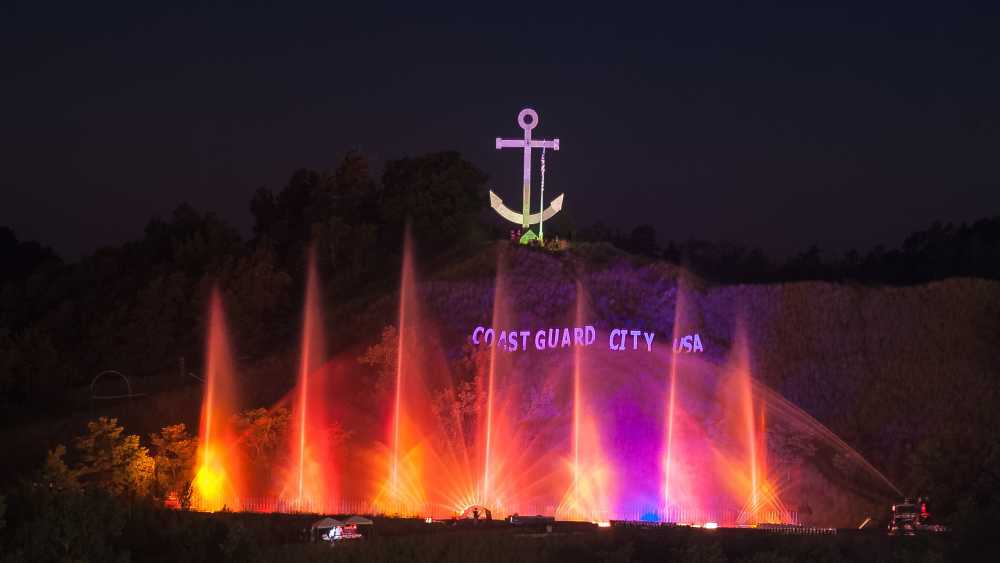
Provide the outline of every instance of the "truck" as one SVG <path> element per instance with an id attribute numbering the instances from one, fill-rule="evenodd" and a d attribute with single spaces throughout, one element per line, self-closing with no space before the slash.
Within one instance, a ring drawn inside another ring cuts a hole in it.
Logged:
<path id="1" fill-rule="evenodd" d="M 946 532 L 947 528 L 930 522 L 929 499 L 925 497 L 918 497 L 915 503 L 911 498 L 906 498 L 903 502 L 892 505 L 888 529 L 889 535 L 915 536 L 919 533 L 933 533 Z"/>

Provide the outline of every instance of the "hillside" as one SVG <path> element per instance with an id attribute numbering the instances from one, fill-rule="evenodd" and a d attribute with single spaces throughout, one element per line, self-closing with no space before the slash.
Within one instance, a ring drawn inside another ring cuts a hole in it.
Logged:
<path id="1" fill-rule="evenodd" d="M 1000 379 L 1000 281 L 959 278 L 906 287 L 851 285 L 823 282 L 726 286 L 707 284 L 666 263 L 632 257 L 604 245 L 584 245 L 561 255 L 502 245 L 506 258 L 501 262 L 506 300 L 520 328 L 565 327 L 574 304 L 577 279 L 587 295 L 589 321 L 605 334 L 615 327 L 652 329 L 663 346 L 670 342 L 679 295 L 685 306 L 680 334 L 700 333 L 708 360 L 722 363 L 731 352 L 737 330 L 744 330 L 753 376 L 819 420 L 870 459 L 905 490 L 914 478 L 912 454 L 944 435 L 961 432 L 970 437 L 985 430 Z M 422 277 L 420 298 L 439 325 L 442 339 L 456 355 L 476 325 L 489 325 L 497 267 L 494 248 Z M 385 297 L 367 311 L 394 323 L 395 297 Z"/>
<path id="2" fill-rule="evenodd" d="M 631 256 L 604 244 L 584 245 L 556 254 L 499 243 L 430 263 L 416 259 L 417 296 L 436 341 L 454 362 L 463 357 L 473 327 L 490 325 L 499 270 L 508 322 L 523 330 L 573 326 L 577 281 L 585 292 L 585 322 L 598 328 L 598 347 L 607 347 L 607 333 L 617 327 L 655 332 L 659 359 L 669 352 L 679 302 L 681 307 L 679 334 L 700 334 L 706 364 L 721 366 L 732 358 L 740 334 L 744 335 L 750 370 L 755 378 L 826 425 L 907 493 L 931 490 L 954 497 L 963 492 L 963 480 L 975 479 L 996 420 L 997 370 L 1000 362 L 1000 282 L 972 279 L 954 279 L 908 287 L 883 287 L 814 282 L 732 286 L 708 284 L 667 263 Z M 46 449 L 79 433 L 85 420 L 104 414 L 120 417 L 129 430 L 145 435 L 168 423 L 183 422 L 195 428 L 200 395 L 196 382 L 141 377 L 137 383 L 152 392 L 129 403 L 99 404 L 59 419 L 46 419 L 5 431 L 2 440 L 13 453 L 8 478 L 37 466 Z M 398 292 L 353 301 L 327 312 L 330 350 L 352 361 L 378 340 L 384 326 L 397 323 Z M 289 349 L 267 358 L 243 358 L 239 368 L 246 387 L 246 407 L 268 405 L 280 400 L 293 385 L 295 350 Z M 649 358 L 639 376 L 663 382 L 665 361 Z M 943 481 L 938 474 L 941 459 L 956 459 L 960 468 Z M 631 374 L 624 367 L 613 373 L 627 384 Z M 547 359 L 529 369 L 546 369 Z M 957 497 L 943 500 L 953 510 Z"/>

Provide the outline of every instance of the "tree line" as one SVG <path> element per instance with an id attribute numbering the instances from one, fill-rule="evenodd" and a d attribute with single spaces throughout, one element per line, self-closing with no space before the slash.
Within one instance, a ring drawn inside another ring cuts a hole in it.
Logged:
<path id="1" fill-rule="evenodd" d="M 200 358 L 209 289 L 216 284 L 222 292 L 237 353 L 243 357 L 264 357 L 286 348 L 297 332 L 308 247 L 313 246 L 327 295 L 336 301 L 391 290 L 398 275 L 404 227 L 408 222 L 417 247 L 441 252 L 487 237 L 478 213 L 485 208 L 486 175 L 453 151 L 387 162 L 380 181 L 374 180 L 365 156 L 352 152 L 332 172 L 298 169 L 280 190 L 259 189 L 248 204 L 253 215 L 252 236 L 247 240 L 215 214 L 181 204 L 167 217 L 150 219 L 141 238 L 101 250 L 69 264 L 36 243 L 19 241 L 9 230 L 0 231 L 0 261 L 8 265 L 0 272 L 0 350 L 0 418 L 66 408 L 69 388 L 83 384 L 103 369 L 117 369 L 134 376 L 156 375 L 176 368 L 178 357 Z"/>
<path id="2" fill-rule="evenodd" d="M 956 277 L 975 277 L 1000 280 L 1000 215 L 960 224 L 936 222 L 925 229 L 909 234 L 897 249 L 879 245 L 867 251 L 852 249 L 840 254 L 825 251 L 815 244 L 784 260 L 771 259 L 760 249 L 737 243 L 698 240 L 658 242 L 655 229 L 652 225 L 641 225 L 626 233 L 599 223 L 576 232 L 578 239 L 599 242 L 607 242 L 631 253 L 657 258 L 686 267 L 704 279 L 721 283 L 773 283 L 814 280 L 855 282 L 869 284 L 909 285 Z"/>
<path id="3" fill-rule="evenodd" d="M 297 335 L 308 247 L 314 249 L 329 304 L 368 299 L 397 287 L 404 226 L 408 223 L 417 251 L 432 262 L 463 252 L 478 252 L 483 242 L 507 238 L 507 226 L 490 220 L 486 199 L 486 175 L 455 152 L 442 152 L 387 162 L 379 179 L 374 177 L 364 154 L 351 151 L 333 171 L 297 170 L 280 190 L 259 189 L 248 204 L 253 217 L 252 235 L 246 238 L 215 214 L 181 204 L 168 216 L 150 219 L 139 239 L 100 249 L 76 262 L 66 262 L 36 242 L 19 241 L 9 229 L 0 229 L 0 404 L 1 418 L 67 407 L 67 389 L 82 385 L 103 369 L 118 369 L 134 376 L 157 375 L 176 368 L 180 356 L 198 366 L 209 288 L 219 285 L 240 357 L 266 357 L 287 348 Z M 1000 217 L 965 225 L 937 224 L 907 237 L 901 247 L 830 257 L 814 246 L 783 262 L 770 260 L 762 251 L 737 244 L 698 241 L 658 243 L 655 228 L 642 224 L 626 235 L 599 223 L 580 230 L 554 222 L 549 236 L 571 241 L 605 242 L 635 254 L 683 265 L 707 280 L 725 283 L 775 282 L 812 279 L 905 284 L 957 276 L 1000 278 Z"/>

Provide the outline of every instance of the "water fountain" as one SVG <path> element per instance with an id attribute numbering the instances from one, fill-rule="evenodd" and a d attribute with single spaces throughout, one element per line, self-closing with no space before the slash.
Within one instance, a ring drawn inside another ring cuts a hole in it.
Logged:
<path id="1" fill-rule="evenodd" d="M 739 525 L 800 522 L 797 507 L 815 496 L 822 504 L 810 519 L 826 522 L 835 518 L 826 491 L 839 489 L 825 459 L 851 467 L 851 479 L 867 481 L 869 489 L 892 490 L 892 484 L 830 431 L 753 377 L 751 351 L 738 325 L 723 361 L 684 353 L 665 340 L 653 352 L 622 352 L 598 345 L 534 350 L 499 339 L 514 327 L 599 325 L 603 320 L 593 313 L 585 273 L 577 271 L 545 288 L 528 287 L 509 253 L 499 249 L 489 318 L 494 346 L 467 350 L 440 335 L 448 331 L 432 292 L 419 282 L 409 239 L 404 245 L 391 372 L 381 389 L 350 357 L 325 358 L 320 282 L 310 253 L 296 385 L 286 400 L 292 407 L 285 472 L 272 489 L 248 491 L 240 478 L 238 439 L 229 422 L 236 411 L 236 392 L 219 296 L 214 295 L 210 315 L 197 489 L 203 509 L 236 508 L 241 497 L 271 495 L 274 499 L 255 505 L 280 510 L 377 513 L 445 517 L 464 513 L 470 506 L 486 506 L 495 518 L 513 514 L 549 514 L 562 519 L 596 521 L 616 519 Z M 682 276 L 677 280 L 672 327 L 674 341 L 696 326 L 702 315 Z M 559 298 L 537 298 L 527 309 L 521 302 L 526 291 L 551 291 Z M 329 438 L 329 428 L 346 429 L 336 448 Z"/>
<path id="2" fill-rule="evenodd" d="M 236 383 L 221 296 L 217 288 L 211 292 L 206 341 L 204 387 L 199 436 L 198 465 L 193 483 L 195 507 L 205 510 L 218 510 L 231 505 L 241 496 L 239 457 L 234 453 L 237 440 L 230 423 L 238 408 Z"/>
<path id="3" fill-rule="evenodd" d="M 337 496 L 336 487 L 338 473 L 328 441 L 328 434 L 334 422 L 329 412 L 332 404 L 327 384 L 329 373 L 323 370 L 325 359 L 324 347 L 325 333 L 323 326 L 322 303 L 314 249 L 308 251 L 305 299 L 303 314 L 297 384 L 292 419 L 294 430 L 291 436 L 293 469 L 287 473 L 292 476 L 291 483 L 286 484 L 284 497 L 293 499 L 297 510 L 320 510 L 333 504 Z"/>

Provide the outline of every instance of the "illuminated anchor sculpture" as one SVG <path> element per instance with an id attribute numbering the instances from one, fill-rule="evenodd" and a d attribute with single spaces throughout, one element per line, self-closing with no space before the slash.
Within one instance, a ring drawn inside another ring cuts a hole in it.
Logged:
<path id="1" fill-rule="evenodd" d="M 509 221 L 520 224 L 525 231 L 529 230 L 530 225 L 539 224 L 539 238 L 541 238 L 542 223 L 549 219 L 561 210 L 564 194 L 557 196 L 548 207 L 544 209 L 544 199 L 539 206 L 545 210 L 535 213 L 530 213 L 531 182 L 531 148 L 537 148 L 559 150 L 560 146 L 560 139 L 546 140 L 533 140 L 530 133 L 538 124 L 538 113 L 530 108 L 525 108 L 518 113 L 517 121 L 524 132 L 524 139 L 508 139 L 496 138 L 496 148 L 523 148 L 523 187 L 522 212 L 518 213 L 504 205 L 503 201 L 491 189 L 490 194 L 490 205 L 500 216 Z M 544 198 L 544 190 L 541 197 Z"/>

